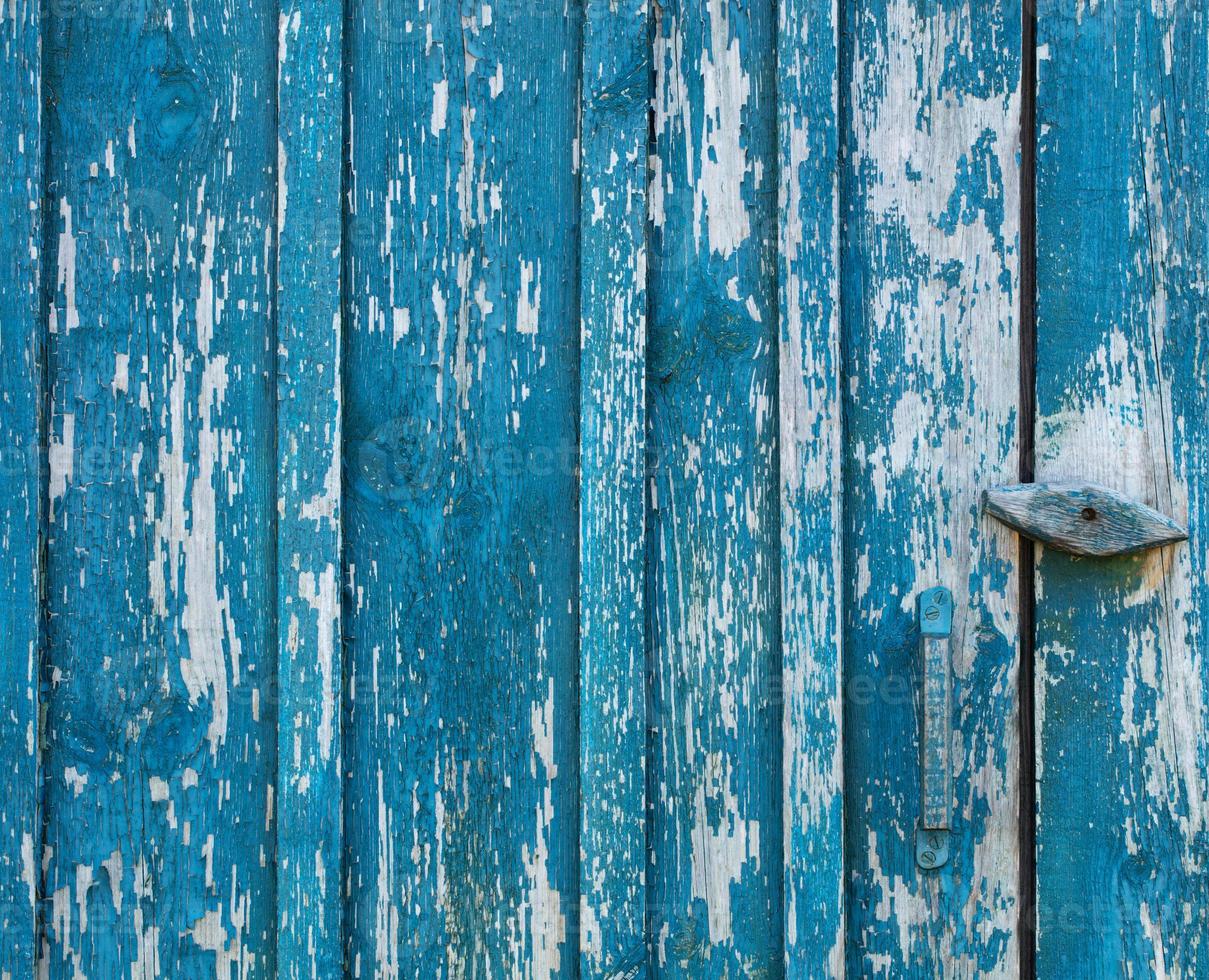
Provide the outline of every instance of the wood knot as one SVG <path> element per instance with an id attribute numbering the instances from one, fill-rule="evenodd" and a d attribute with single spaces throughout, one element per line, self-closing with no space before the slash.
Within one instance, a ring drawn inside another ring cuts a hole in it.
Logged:
<path id="1" fill-rule="evenodd" d="M 435 447 L 420 418 L 397 417 L 380 424 L 365 438 L 352 444 L 348 456 L 351 488 L 364 498 L 379 503 L 404 503 L 436 489 L 442 470 L 439 447 Z"/>
<path id="2" fill-rule="evenodd" d="M 171 68 L 161 72 L 157 82 L 147 97 L 146 119 L 150 135 L 158 151 L 164 155 L 177 155 L 188 149 L 197 137 L 197 132 L 203 123 L 203 107 L 206 100 L 193 72 L 186 69 Z"/>

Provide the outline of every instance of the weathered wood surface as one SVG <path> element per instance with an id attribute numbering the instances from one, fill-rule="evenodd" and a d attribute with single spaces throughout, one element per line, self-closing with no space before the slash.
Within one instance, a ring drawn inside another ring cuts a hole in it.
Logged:
<path id="1" fill-rule="evenodd" d="M 278 751 L 276 814 L 277 975 L 290 980 L 341 977 L 343 960 L 341 706 L 343 648 L 340 620 L 343 569 L 341 551 L 341 347 L 342 337 L 341 282 L 343 129 L 342 4 L 335 2 L 291 2 L 280 7 L 277 43 L 277 376 L 276 629 L 278 663 L 276 716 Z"/>
<path id="2" fill-rule="evenodd" d="M 686 0 L 655 8 L 655 93 L 651 190 L 652 235 L 649 431 L 655 468 L 649 487 L 648 578 L 652 704 L 650 908 L 653 969 L 661 977 L 778 976 L 783 960 L 782 721 L 780 707 L 779 526 L 776 243 L 777 159 L 775 8 L 772 1 Z"/>
<path id="3" fill-rule="evenodd" d="M 39 669 L 42 616 L 39 564 L 43 490 L 41 440 L 44 327 L 41 297 L 43 163 L 41 63 L 41 5 L 31 0 L 0 5 L 0 214 L 0 432 L 4 441 L 0 447 L 0 800 L 0 937 L 0 978 L 18 980 L 35 974 L 37 855 L 40 849 L 38 746 Z"/>
<path id="4" fill-rule="evenodd" d="M 645 611 L 645 517 L 644 513 L 647 277 L 647 194 L 649 115 L 651 100 L 650 23 L 647 0 L 588 0 L 584 8 L 581 144 L 580 334 L 579 741 L 580 786 L 579 973 L 584 978 L 626 977 L 647 963 L 646 901 L 647 743 Z"/>
<path id="5" fill-rule="evenodd" d="M 346 234 L 347 304 L 345 561 L 347 570 L 346 827 L 348 965 L 362 976 L 518 976 L 541 978 L 575 975 L 578 956 L 575 926 L 579 872 L 576 722 L 578 535 L 576 462 L 579 392 L 577 233 L 580 200 L 574 150 L 578 130 L 580 7 L 563 3 L 421 4 L 415 0 L 363 0 L 348 10 L 349 214 Z"/>
<path id="6" fill-rule="evenodd" d="M 1091 555 L 1191 538 L 1143 555 L 1086 562 L 1043 549 L 1038 572 L 1039 975 L 1209 975 L 1209 672 L 1203 651 L 1209 463 L 1205 422 L 1209 15 L 1195 5 L 1043 2 L 1039 15 L 1038 478 L 1105 484 L 980 495 L 1017 478 L 1020 4 L 704 0 L 467 4 L 375 0 L 301 5 L 126 4 L 102 18 L 84 4 L 0 7 L 2 224 L 0 362 L 2 610 L 0 976 L 461 977 L 1010 976 L 1018 971 L 1017 537 L 989 516 Z M 954 590 L 952 848 L 945 868 L 924 874 L 914 865 L 921 792 L 917 594 L 937 584 Z"/>
<path id="7" fill-rule="evenodd" d="M 838 257 L 838 10 L 832 0 L 785 0 L 777 5 L 778 226 L 779 420 L 781 643 L 784 970 L 787 978 L 843 976 L 845 957 L 842 762 L 842 467 L 841 374 Z"/>
<path id="8" fill-rule="evenodd" d="M 42 976 L 270 976 L 274 973 L 273 789 L 275 766 L 272 524 L 274 471 L 273 320 L 276 12 L 260 4 L 197 7 L 175 3 L 121 6 L 112 16 L 92 16 L 92 9 L 51 4 L 43 41 L 48 103 L 46 219 L 50 395 L 45 748 L 45 845 L 41 853 Z"/>
<path id="9" fill-rule="evenodd" d="M 842 65 L 845 229 L 844 258 L 846 599 L 845 793 L 847 808 L 849 976 L 1014 976 L 1018 969 L 1017 547 L 1015 535 L 980 513 L 981 490 L 1016 478 L 1018 425 L 1018 232 L 1021 9 L 1014 1 L 975 6 L 954 0 L 922 6 L 910 0 L 846 4 Z M 912 842 L 920 808 L 917 593 L 935 585 L 947 585 L 954 595 L 953 834 L 951 859 L 940 872 L 918 872 Z"/>
<path id="10" fill-rule="evenodd" d="M 1112 487 L 1188 525 L 1188 543 L 1103 562 L 1080 561 L 1046 548 L 1038 568 L 1038 975 L 1043 976 L 1209 976 L 1209 876 L 1209 667 L 1205 646 L 1209 597 L 1209 433 L 1205 412 L 1209 367 L 1206 283 L 1209 277 L 1205 216 L 1209 211 L 1209 17 L 1203 4 L 1120 2 L 1076 5 L 1045 0 L 1038 9 L 1038 480 L 1086 479 Z"/>
<path id="11" fill-rule="evenodd" d="M 1025 536 L 1059 550 L 1085 557 L 1110 557 L 1137 552 L 1187 539 L 1187 530 L 1159 512 L 1111 489 L 1081 482 L 1048 484 L 1022 484 L 988 490 L 984 496 L 984 506 L 987 513 Z"/>

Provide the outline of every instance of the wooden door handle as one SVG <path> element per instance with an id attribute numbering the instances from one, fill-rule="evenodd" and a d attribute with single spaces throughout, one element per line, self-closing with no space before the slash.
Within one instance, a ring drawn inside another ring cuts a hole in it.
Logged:
<path id="1" fill-rule="evenodd" d="M 1078 556 L 1108 557 L 1132 553 L 1184 540 L 1189 536 L 1187 530 L 1165 515 L 1114 490 L 1088 483 L 1061 483 L 1057 484 L 1023 484 L 999 487 L 985 492 L 983 503 L 987 513 L 1029 538 Z"/>

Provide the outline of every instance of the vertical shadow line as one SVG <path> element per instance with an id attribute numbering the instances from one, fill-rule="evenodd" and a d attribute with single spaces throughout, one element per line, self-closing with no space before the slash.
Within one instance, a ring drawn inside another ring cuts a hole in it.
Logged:
<path id="1" fill-rule="evenodd" d="M 339 299 L 341 334 L 339 341 L 339 365 L 336 383 L 340 402 L 340 523 L 338 531 L 338 581 L 340 676 L 338 753 L 340 761 L 341 812 L 342 832 L 340 843 L 340 881 L 347 882 L 351 863 L 349 859 L 350 787 L 353 771 L 349 764 L 348 747 L 352 742 L 353 711 L 356 694 L 353 688 L 349 628 L 354 600 L 349 587 L 347 539 L 349 522 L 346 502 L 349 498 L 346 460 L 349 430 L 346 424 L 350 370 L 352 254 L 350 228 L 352 220 L 352 42 L 354 25 L 353 0 L 341 0 L 340 72 L 341 80 L 341 156 L 339 198 L 340 246 L 339 271 L 340 278 Z M 351 898 L 346 894 L 341 909 L 339 938 L 342 948 L 341 959 L 346 976 L 350 973 L 353 923 Z"/>
<path id="2" fill-rule="evenodd" d="M 42 858 L 50 820 L 44 762 L 51 688 L 50 677 L 49 539 L 51 498 L 50 493 L 49 442 L 53 404 L 51 350 L 49 338 L 49 316 L 58 263 L 58 236 L 52 228 L 52 141 L 50 119 L 53 96 L 46 86 L 52 57 L 49 41 L 52 28 L 53 0 L 42 0 L 38 5 L 38 120 L 41 160 L 39 211 L 41 250 L 39 261 L 37 335 L 34 340 L 37 377 L 38 416 L 36 422 L 38 460 L 37 639 L 35 725 L 35 839 L 33 843 L 35 861 L 32 964 L 36 968 L 49 923 L 46 916 L 47 870 Z"/>
<path id="3" fill-rule="evenodd" d="M 647 113 L 647 157 L 644 204 L 644 239 L 647 250 L 643 299 L 646 319 L 643 408 L 642 511 L 643 526 L 642 609 L 643 622 L 645 749 L 645 791 L 644 932 L 647 973 L 654 975 L 654 943 L 659 924 L 658 895 L 654 857 L 657 828 L 654 803 L 658 789 L 654 775 L 656 754 L 658 750 L 655 690 L 656 675 L 651 570 L 654 553 L 652 529 L 651 486 L 657 474 L 659 455 L 652 436 L 653 394 L 651 343 L 655 330 L 652 305 L 655 231 L 650 209 L 651 190 L 656 178 L 652 164 L 657 148 L 656 94 L 659 80 L 656 58 L 656 42 L 661 25 L 662 7 L 658 0 L 651 0 L 648 9 L 646 48 L 649 56 L 647 91 L 650 97 Z"/>
<path id="4" fill-rule="evenodd" d="M 1036 0 L 1024 0 L 1022 6 L 1021 103 L 1020 150 L 1021 172 L 1020 200 L 1019 447 L 1019 478 L 1022 483 L 1034 482 L 1035 474 L 1036 381 L 1037 334 L 1036 305 L 1036 161 L 1037 25 Z M 1037 893 L 1036 880 L 1036 804 L 1035 621 L 1036 617 L 1035 552 L 1032 541 L 1020 536 L 1019 573 L 1019 747 L 1019 810 L 1020 976 L 1024 980 L 1036 978 Z"/>
<path id="5" fill-rule="evenodd" d="M 280 316 L 282 301 L 280 276 L 283 217 L 281 211 L 282 153 L 278 152 L 274 158 L 271 197 L 272 230 L 271 237 L 272 252 L 269 299 L 269 354 L 272 383 L 269 394 L 272 421 L 270 438 L 271 466 L 269 471 L 267 493 L 269 532 L 265 563 L 267 586 L 268 617 L 266 642 L 273 659 L 272 735 L 274 740 L 272 784 L 276 800 L 281 801 L 281 704 L 284 662 L 281 653 L 279 620 L 281 595 L 279 565 L 281 523 L 280 517 L 281 457 L 281 343 Z M 280 941 L 281 843 L 280 826 L 275 815 L 271 818 L 272 836 L 270 843 L 274 857 L 274 869 L 270 880 L 272 892 L 270 907 L 275 911 L 265 929 L 270 937 L 267 947 L 274 975 L 280 972 Z M 272 113 L 273 125 L 272 146 L 280 148 L 282 59 L 281 42 L 275 32 L 272 53 Z M 274 4 L 278 25 L 282 16 L 282 0 Z"/>
<path id="6" fill-rule="evenodd" d="M 779 926 L 779 961 L 784 969 L 787 951 L 786 928 L 786 861 L 792 859 L 785 846 L 786 806 L 784 767 L 786 751 L 785 704 L 787 686 L 785 682 L 785 653 L 784 494 L 782 458 L 783 433 L 781 427 L 782 360 L 780 354 L 783 332 L 781 277 L 785 274 L 781 244 L 782 214 L 779 191 L 782 186 L 782 168 L 780 48 L 781 40 L 781 0 L 771 2 L 771 64 L 770 69 L 772 101 L 771 120 L 773 154 L 770 163 L 772 186 L 779 190 L 774 196 L 769 231 L 772 274 L 768 278 L 772 326 L 769 334 L 771 359 L 772 448 L 774 500 L 771 539 L 775 613 L 772 633 L 773 653 L 768 668 L 768 686 L 777 685 L 765 702 L 772 729 L 772 755 L 773 809 L 777 818 L 776 839 L 780 854 L 774 870 L 770 889 Z"/>
<path id="7" fill-rule="evenodd" d="M 859 265 L 851 261 L 852 211 L 853 196 L 849 168 L 852 152 L 852 49 L 853 13 L 847 0 L 835 0 L 836 77 L 835 82 L 835 123 L 837 128 L 835 145 L 836 247 L 834 259 L 836 318 L 838 323 L 836 404 L 839 422 L 839 536 L 840 598 L 837 622 L 840 665 L 841 855 L 844 884 L 842 895 L 843 948 L 842 963 L 851 974 L 850 959 L 854 945 L 849 930 L 852 918 L 855 879 L 850 869 L 857 866 L 850 843 L 858 808 L 849 806 L 848 783 L 850 745 L 857 740 L 847 737 L 856 728 L 846 692 L 851 670 L 848 621 L 855 602 L 855 567 L 850 558 L 857 538 L 848 516 L 853 513 L 852 472 L 849 448 L 850 430 L 850 383 L 852 356 L 849 331 L 852 315 L 849 309 L 848 276 L 859 274 Z"/>
<path id="8" fill-rule="evenodd" d="M 570 386 L 574 394 L 575 417 L 574 422 L 575 457 L 572 512 L 575 582 L 573 601 L 574 634 L 570 662 L 573 699 L 569 709 L 572 721 L 574 748 L 573 827 L 574 845 L 571 855 L 575 893 L 571 915 L 572 922 L 571 937 L 565 944 L 572 963 L 570 977 L 580 980 L 581 970 L 583 890 L 582 875 L 584 840 L 583 746 L 582 704 L 584 699 L 582 642 L 583 628 L 583 433 L 583 227 L 578 213 L 574 241 L 574 316 L 576 349 L 575 374 Z M 575 59 L 578 75 L 575 89 L 577 104 L 576 138 L 580 158 L 573 175 L 575 205 L 582 215 L 583 186 L 584 106 L 587 98 L 585 61 L 587 40 L 588 3 L 584 0 L 579 5 L 579 33 Z"/>

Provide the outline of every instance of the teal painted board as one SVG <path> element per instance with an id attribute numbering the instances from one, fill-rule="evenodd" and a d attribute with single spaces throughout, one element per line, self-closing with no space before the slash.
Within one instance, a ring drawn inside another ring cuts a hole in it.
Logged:
<path id="1" fill-rule="evenodd" d="M 124 7 L 112 18 L 52 5 L 44 36 L 47 166 L 46 217 L 50 397 L 44 760 L 44 847 L 41 853 L 40 976 L 274 976 L 273 786 L 276 763 L 273 620 L 274 348 L 273 314 L 276 10 L 260 4 L 225 7 L 153 4 Z"/>
<path id="2" fill-rule="evenodd" d="M 584 977 L 644 976 L 648 959 L 646 917 L 647 744 L 645 610 L 645 451 L 648 125 L 651 97 L 650 24 L 647 0 L 590 0 L 584 5 L 580 201 L 580 333 L 579 742 L 580 813 L 579 852 L 579 974 Z"/>
<path id="3" fill-rule="evenodd" d="M 225 7 L 154 0 L 102 17 L 75 5 L 0 8 L 4 193 L 0 340 L 4 579 L 0 783 L 11 802 L 0 821 L 0 976 L 618 977 L 1014 976 L 1020 969 L 1023 910 L 1018 713 L 1020 543 L 982 494 L 1019 480 L 1020 404 L 1021 4 L 948 0 L 609 0 L 436 4 L 421 0 Z M 1038 23 L 1038 476 L 1056 484 L 1041 531 L 1070 545 L 1095 482 L 1172 516 L 1190 540 L 1129 557 L 1079 560 L 1042 548 L 1037 571 L 1039 976 L 1208 975 L 1209 668 L 1204 665 L 1205 291 L 1209 13 L 1131 0 L 1067 7 L 1044 0 Z M 917 867 L 923 699 L 916 598 L 936 586 L 953 591 L 951 772 L 932 772 L 952 828 L 951 856 L 940 870 Z M 1102 494 L 1099 507 L 1136 531 L 1141 512 Z M 1164 544 L 1180 535 L 1147 513 Z"/>
<path id="4" fill-rule="evenodd" d="M 38 748 L 39 662 L 43 620 L 40 585 L 41 531 L 43 489 L 42 474 L 43 361 L 44 337 L 41 284 L 43 243 L 40 205 L 43 192 L 41 53 L 41 6 L 24 0 L 0 6 L 0 90 L 5 111 L 0 114 L 0 292 L 0 430 L 5 434 L 0 460 L 0 664 L 0 797 L 6 801 L 0 818 L 0 952 L 0 976 L 10 980 L 34 976 L 36 948 L 36 879 L 40 832 Z"/>
<path id="5" fill-rule="evenodd" d="M 346 750 L 347 968 L 360 976 L 573 976 L 577 969 L 578 842 L 577 645 L 579 329 L 577 247 L 580 197 L 575 152 L 579 111 L 581 12 L 578 4 L 427 4 L 370 0 L 351 4 L 346 23 L 350 208 L 345 235 L 347 327 L 345 384 Z"/>
<path id="6" fill-rule="evenodd" d="M 781 678 L 783 753 L 784 972 L 787 977 L 842 977 L 845 955 L 842 718 L 842 441 L 838 251 L 838 10 L 832 0 L 791 0 L 778 4 L 777 69 L 779 194 L 778 284 L 779 360 L 778 364 L 781 587 Z"/>
<path id="7" fill-rule="evenodd" d="M 781 656 L 778 445 L 776 200 L 778 195 L 774 3 L 686 0 L 655 8 L 655 91 L 651 185 L 652 245 L 648 363 L 649 446 L 655 468 L 649 483 L 647 592 L 652 692 L 650 908 L 653 971 L 663 977 L 777 976 L 783 967 L 782 721 L 779 700 Z"/>
<path id="8" fill-rule="evenodd" d="M 843 252 L 842 257 L 845 457 L 844 738 L 849 975 L 862 977 L 1015 976 L 1019 968 L 1017 641 L 1017 544 L 1013 534 L 979 511 L 983 489 L 1016 480 L 1018 469 L 1018 350 L 1021 8 L 1011 0 L 984 5 L 890 0 L 845 5 L 841 52 Z M 916 598 L 937 585 L 953 592 L 953 800 L 951 858 L 941 870 L 924 872 L 915 865 L 914 836 L 921 813 L 920 735 L 922 704 Z"/>
<path id="9" fill-rule="evenodd" d="M 1206 277 L 1209 255 L 1204 216 L 1209 209 L 1209 18 L 1203 5 L 1120 2 L 1078 7 L 1046 1 L 1038 8 L 1037 343 L 1037 479 L 1091 481 L 1124 493 L 1189 527 L 1189 541 L 1125 558 L 1077 560 L 1046 548 L 1039 560 L 1037 616 L 1038 814 L 1038 976 L 1209 976 L 1206 859 L 1209 836 L 1209 672 L 1205 644 L 1209 565 L 1205 525 L 1209 507 L 1209 434 L 1205 413 L 1207 362 Z M 1087 92 L 1097 93 L 1093 112 L 1086 107 Z"/>
<path id="10" fill-rule="evenodd" d="M 277 975 L 292 980 L 343 976 L 343 957 L 341 709 L 343 648 L 340 619 L 343 573 L 341 553 L 342 227 L 343 116 L 342 5 L 301 1 L 281 7 L 278 25 L 277 98 L 277 430 L 276 636 L 278 661 L 276 718 L 278 749 L 276 812 Z"/>

